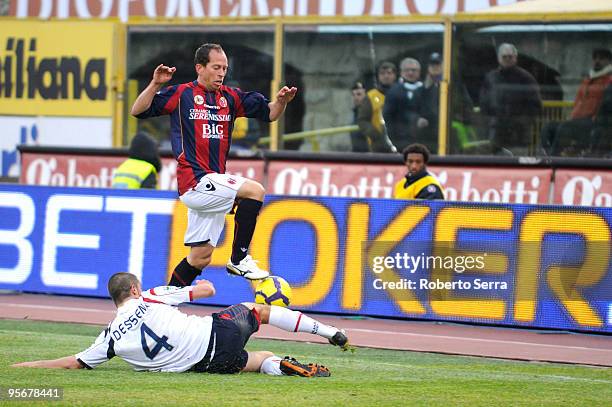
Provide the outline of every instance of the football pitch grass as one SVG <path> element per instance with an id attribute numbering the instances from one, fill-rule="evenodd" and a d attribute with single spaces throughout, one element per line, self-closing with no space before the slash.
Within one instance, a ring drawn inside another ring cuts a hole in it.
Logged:
<path id="1" fill-rule="evenodd" d="M 612 404 L 612 369 L 558 364 L 534 363 L 413 352 L 358 348 L 355 353 L 344 353 L 335 347 L 318 344 L 251 339 L 247 350 L 269 350 L 280 356 L 290 355 L 303 362 L 317 362 L 330 367 L 333 376 L 326 378 L 276 377 L 253 373 L 226 375 L 134 372 L 126 363 L 116 358 L 94 370 L 14 369 L 9 364 L 27 360 L 56 358 L 73 354 L 90 346 L 102 327 L 74 324 L 26 321 L 0 320 L 0 387 L 5 395 L 8 388 L 63 388 L 62 402 L 47 402 L 53 404 L 94 406 L 125 405 L 160 406 L 165 405 L 264 406 L 287 405 L 315 406 L 444 405 L 486 406 L 497 405 L 538 405 L 589 406 Z M 13 405 L 42 405 L 42 401 L 18 401 Z"/>

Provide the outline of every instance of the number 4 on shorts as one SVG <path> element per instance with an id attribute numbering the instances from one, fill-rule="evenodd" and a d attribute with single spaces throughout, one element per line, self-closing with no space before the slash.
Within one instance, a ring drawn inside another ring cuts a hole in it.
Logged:
<path id="1" fill-rule="evenodd" d="M 143 350 L 145 354 L 148 358 L 152 360 L 160 351 L 163 347 L 169 351 L 173 350 L 173 346 L 167 343 L 168 337 L 164 335 L 161 338 L 154 333 L 145 323 L 143 323 L 140 330 L 141 332 L 141 342 Z M 147 344 L 146 335 L 152 338 L 157 344 L 150 350 Z"/>

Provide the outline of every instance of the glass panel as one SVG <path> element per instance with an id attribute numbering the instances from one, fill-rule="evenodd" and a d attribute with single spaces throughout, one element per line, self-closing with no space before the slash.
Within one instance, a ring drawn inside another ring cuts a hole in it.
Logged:
<path id="1" fill-rule="evenodd" d="M 439 74 L 432 80 L 427 80 L 429 95 L 421 89 L 426 79 L 428 61 L 432 53 L 437 52 L 436 63 L 441 68 L 438 58 L 442 51 L 444 28 L 442 24 L 413 24 L 407 25 L 296 25 L 285 27 L 284 70 L 285 82 L 298 87 L 301 98 L 290 105 L 284 123 L 284 148 L 305 151 L 368 151 L 391 152 L 382 121 L 382 113 L 386 111 L 389 140 L 400 150 L 408 143 L 418 141 L 427 144 L 433 151 L 437 151 L 438 89 Z M 408 57 L 416 59 L 422 67 L 419 71 L 397 70 L 402 60 Z M 397 83 L 393 71 L 406 77 L 405 84 Z M 347 125 L 358 124 L 359 130 L 346 129 Z M 301 138 L 301 132 L 306 132 L 307 138 Z M 363 86 L 353 90 L 357 82 Z M 396 91 L 387 91 L 395 85 Z M 394 96 L 385 100 L 385 94 Z M 363 101 L 355 104 L 361 97 Z"/>
<path id="2" fill-rule="evenodd" d="M 610 45 L 612 41 L 612 24 L 494 24 L 484 25 L 468 24 L 456 26 L 453 50 L 453 68 L 451 92 L 451 116 L 450 153 L 545 156 L 544 155 L 584 157 L 609 155 L 612 148 L 610 143 L 612 88 L 606 85 L 612 82 Z M 604 98 L 606 86 L 608 97 Z"/>
<path id="3" fill-rule="evenodd" d="M 236 86 L 246 91 L 257 91 L 269 98 L 273 69 L 274 47 L 274 28 L 269 26 L 247 25 L 243 26 L 222 26 L 200 27 L 196 26 L 142 27 L 130 27 L 128 42 L 127 74 L 128 78 L 128 112 L 137 94 L 145 88 L 150 81 L 155 67 L 161 63 L 178 68 L 170 84 L 185 83 L 196 79 L 193 60 L 195 51 L 201 44 L 208 42 L 221 44 L 228 58 L 229 68 L 224 84 L 231 86 Z M 254 119 L 249 119 L 243 123 L 236 123 L 234 130 L 233 147 L 253 148 L 260 137 L 268 136 L 270 124 L 260 122 Z M 162 147 L 170 148 L 169 141 L 170 119 L 164 116 L 145 120 L 137 120 L 129 116 L 126 134 L 131 137 L 136 131 L 143 130 L 150 133 L 162 142 Z"/>

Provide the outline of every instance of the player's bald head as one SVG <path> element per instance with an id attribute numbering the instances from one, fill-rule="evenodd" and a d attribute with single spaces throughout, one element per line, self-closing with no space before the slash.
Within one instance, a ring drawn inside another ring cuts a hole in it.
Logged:
<path id="1" fill-rule="evenodd" d="M 114 274 L 109 280 L 108 283 L 108 291 L 115 304 L 118 305 L 124 302 L 131 295 L 131 291 L 132 287 L 140 287 L 140 283 L 137 277 L 133 274 L 124 272 Z"/>

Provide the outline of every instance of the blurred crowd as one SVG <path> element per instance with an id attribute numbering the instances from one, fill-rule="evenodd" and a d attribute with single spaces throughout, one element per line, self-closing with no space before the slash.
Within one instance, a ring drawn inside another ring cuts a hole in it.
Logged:
<path id="1" fill-rule="evenodd" d="M 511 156 L 528 156 L 612 157 L 612 53 L 606 48 L 593 49 L 589 73 L 583 80 L 574 99 L 571 113 L 559 121 L 547 120 L 540 86 L 532 74 L 518 64 L 519 51 L 514 44 L 504 43 L 497 48 L 497 67 L 487 73 L 482 79 L 476 106 L 462 81 L 453 79 L 450 88 L 451 95 L 448 142 L 450 153 L 465 154 L 487 154 Z M 443 58 L 439 52 L 432 52 L 424 63 L 412 57 L 402 59 L 397 67 L 391 60 L 378 63 L 374 86 L 369 90 L 358 80 L 352 87 L 353 124 L 359 129 L 351 134 L 351 147 L 353 152 L 402 152 L 409 144 L 422 143 L 433 153 L 438 152 L 440 95 L 440 86 L 443 76 Z"/>

